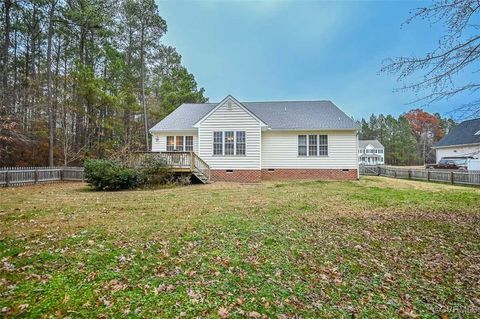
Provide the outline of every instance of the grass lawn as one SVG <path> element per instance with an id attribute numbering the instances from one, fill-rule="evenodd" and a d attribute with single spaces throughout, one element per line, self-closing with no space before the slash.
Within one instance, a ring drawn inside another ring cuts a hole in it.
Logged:
<path id="1" fill-rule="evenodd" d="M 217 184 L 118 192 L 92 192 L 85 184 L 69 183 L 0 189 L 0 310 L 5 317 L 99 317 L 224 318 L 415 317 L 436 318 L 440 316 L 474 318 L 480 315 L 480 189 L 374 177 L 352 182 L 272 182 L 255 185 Z"/>

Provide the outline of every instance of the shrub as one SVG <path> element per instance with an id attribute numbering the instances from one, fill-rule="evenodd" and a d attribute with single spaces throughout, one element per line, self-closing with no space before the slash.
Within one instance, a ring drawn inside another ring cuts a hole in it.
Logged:
<path id="1" fill-rule="evenodd" d="M 97 190 L 110 190 L 131 189 L 137 187 L 145 183 L 145 177 L 141 171 L 121 165 L 114 161 L 91 159 L 85 161 L 84 165 L 85 171 L 85 180 Z"/>
<path id="2" fill-rule="evenodd" d="M 141 170 L 145 178 L 145 184 L 149 186 L 159 185 L 172 183 L 174 180 L 174 176 L 170 169 L 164 160 L 157 158 L 147 158 L 144 162 Z"/>

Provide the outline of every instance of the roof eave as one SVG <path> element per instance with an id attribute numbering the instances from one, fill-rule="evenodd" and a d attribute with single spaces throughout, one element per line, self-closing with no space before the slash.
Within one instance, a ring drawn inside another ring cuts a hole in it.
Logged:
<path id="1" fill-rule="evenodd" d="M 452 147 L 473 146 L 479 145 L 480 147 L 480 142 L 476 143 L 472 143 L 458 144 L 447 145 L 437 146 L 432 146 L 433 149 L 448 148 Z"/>
<path id="2" fill-rule="evenodd" d="M 359 131 L 359 129 L 357 128 L 270 128 L 269 126 L 268 131 Z"/>

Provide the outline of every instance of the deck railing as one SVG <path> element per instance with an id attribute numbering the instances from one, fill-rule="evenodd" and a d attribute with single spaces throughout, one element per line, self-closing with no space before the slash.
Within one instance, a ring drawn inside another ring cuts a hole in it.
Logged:
<path id="1" fill-rule="evenodd" d="M 152 160 L 160 160 L 164 162 L 168 166 L 174 170 L 186 170 L 192 172 L 196 170 L 202 173 L 206 177 L 210 178 L 210 169 L 209 165 L 196 154 L 193 152 L 136 152 L 130 159 L 130 165 L 136 167 L 144 165 L 147 161 Z"/>

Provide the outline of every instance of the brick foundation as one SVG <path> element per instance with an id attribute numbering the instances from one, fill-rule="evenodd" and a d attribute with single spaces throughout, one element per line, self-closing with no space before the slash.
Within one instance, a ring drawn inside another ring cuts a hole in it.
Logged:
<path id="1" fill-rule="evenodd" d="M 274 169 L 272 172 L 267 169 L 262 169 L 261 178 L 263 180 L 276 180 L 299 179 L 307 179 L 330 180 L 356 180 L 358 177 L 356 169 L 350 169 L 347 171 L 340 169 Z"/>
<path id="2" fill-rule="evenodd" d="M 226 181 L 235 182 L 246 183 L 261 182 L 261 170 L 237 170 L 235 169 L 230 172 L 227 170 L 211 170 L 211 181 Z"/>
<path id="3" fill-rule="evenodd" d="M 348 171 L 344 171 L 341 169 L 274 169 L 272 172 L 267 169 L 257 170 L 234 170 L 229 171 L 227 170 L 211 170 L 211 181 L 224 181 L 246 183 L 260 182 L 262 180 L 300 180 L 304 179 L 327 180 L 356 180 L 358 177 L 356 169 L 349 169 Z"/>

